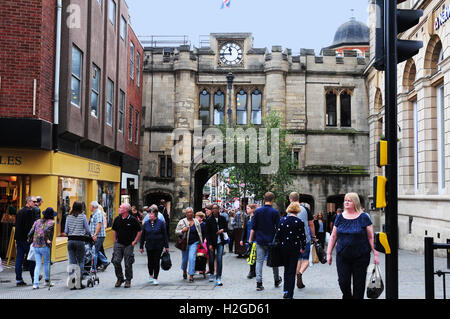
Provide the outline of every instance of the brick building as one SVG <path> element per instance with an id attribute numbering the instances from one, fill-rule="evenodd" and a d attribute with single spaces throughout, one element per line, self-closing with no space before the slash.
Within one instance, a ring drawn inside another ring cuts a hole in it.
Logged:
<path id="1" fill-rule="evenodd" d="M 131 37 L 137 48 L 141 48 L 135 37 L 129 24 L 128 6 L 124 0 L 75 1 L 47 0 L 17 1 L 5 0 L 0 7 L 0 124 L 0 155 L 2 159 L 0 167 L 0 211 L 2 218 L 7 215 L 7 208 L 11 206 L 18 208 L 25 205 L 25 198 L 30 195 L 41 195 L 44 199 L 43 209 L 50 206 L 58 210 L 55 250 L 52 255 L 58 260 L 66 258 L 66 239 L 59 236 L 64 227 L 65 217 L 74 201 L 84 201 L 88 207 L 91 200 L 96 200 L 104 207 L 108 223 L 106 247 L 112 245 L 112 235 L 109 228 L 121 202 L 121 193 L 126 193 L 128 174 L 138 175 L 139 163 L 139 139 L 132 138 L 132 146 L 127 135 L 127 104 L 134 103 L 133 123 L 137 123 L 141 113 L 138 90 L 129 87 L 130 50 L 129 45 Z M 2 243 L 8 239 L 8 215 L 2 224 Z M 142 75 L 141 63 L 133 67 Z M 138 126 L 133 125 L 134 134 L 139 135 Z"/>

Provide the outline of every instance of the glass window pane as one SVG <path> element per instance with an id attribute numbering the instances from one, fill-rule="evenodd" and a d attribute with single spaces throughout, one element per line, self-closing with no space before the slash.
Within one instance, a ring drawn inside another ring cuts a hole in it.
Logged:
<path id="1" fill-rule="evenodd" d="M 237 116 L 237 124 L 241 125 L 243 124 L 247 124 L 247 94 L 245 91 L 241 90 L 237 95 L 236 105 L 237 109 L 236 118 Z"/>
<path id="2" fill-rule="evenodd" d="M 165 177 L 165 159 L 164 157 L 160 157 L 160 177 Z"/>
<path id="3" fill-rule="evenodd" d="M 114 0 L 110 0 L 109 7 L 109 19 L 113 25 L 115 25 L 116 19 L 116 2 L 115 4 Z"/>
<path id="4" fill-rule="evenodd" d="M 252 124 L 255 124 L 260 125 L 262 120 L 261 117 L 261 110 L 257 111 L 252 111 Z"/>
<path id="5" fill-rule="evenodd" d="M 172 160 L 169 156 L 167 159 L 167 177 L 172 177 Z"/>
<path id="6" fill-rule="evenodd" d="M 73 76 L 72 75 L 71 86 L 71 102 L 76 105 L 79 106 L 80 106 L 81 98 L 81 85 L 80 80 Z"/>
<path id="7" fill-rule="evenodd" d="M 100 72 L 99 68 L 94 65 L 93 64 L 92 77 L 92 89 L 96 91 L 97 92 L 99 92 L 100 73 Z"/>
<path id="8" fill-rule="evenodd" d="M 122 39 L 125 39 L 126 38 L 127 30 L 127 23 L 124 17 L 121 17 L 121 32 L 120 34 Z"/>
<path id="9" fill-rule="evenodd" d="M 331 92 L 326 95 L 326 125 L 329 126 L 336 126 L 337 124 L 336 102 L 336 95 Z"/>
<path id="10" fill-rule="evenodd" d="M 115 190 L 114 183 L 111 183 L 102 181 L 98 181 L 98 196 L 97 200 L 102 207 L 106 215 L 107 223 L 107 227 L 112 227 L 114 216 L 115 209 L 114 205 L 115 201 Z"/>
<path id="11" fill-rule="evenodd" d="M 76 76 L 81 79 L 82 58 L 82 52 L 75 46 L 73 46 L 72 49 L 72 74 Z"/>
<path id="12" fill-rule="evenodd" d="M 225 101 L 225 97 L 222 91 L 221 92 L 220 90 L 215 93 L 214 98 L 214 124 L 217 125 L 223 124 L 225 123 L 224 118 Z"/>
<path id="13" fill-rule="evenodd" d="M 91 94 L 91 115 L 95 117 L 99 116 L 98 115 L 98 94 L 93 91 Z"/>
<path id="14" fill-rule="evenodd" d="M 341 127 L 351 127 L 351 96 L 345 92 L 343 93 L 342 93 L 340 97 L 341 101 Z"/>
<path id="15" fill-rule="evenodd" d="M 252 104 L 251 123 L 254 124 L 260 125 L 262 120 L 261 118 L 262 112 L 262 96 L 261 92 L 258 91 L 260 90 L 255 90 L 252 94 Z"/>

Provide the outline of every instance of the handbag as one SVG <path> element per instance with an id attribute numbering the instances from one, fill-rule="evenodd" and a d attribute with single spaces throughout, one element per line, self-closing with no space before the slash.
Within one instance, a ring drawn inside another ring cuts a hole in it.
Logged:
<path id="1" fill-rule="evenodd" d="M 170 254 L 167 252 L 163 252 L 163 253 L 161 257 L 161 268 L 166 271 L 167 271 L 171 268 L 172 264 L 170 257 Z"/>
<path id="2" fill-rule="evenodd" d="M 370 277 L 369 283 L 366 290 L 367 296 L 368 298 L 372 299 L 376 299 L 381 295 L 384 290 L 384 286 L 380 270 L 378 265 L 376 264 L 375 264 Z"/>
<path id="3" fill-rule="evenodd" d="M 319 263 L 319 258 L 316 251 L 316 246 L 313 244 L 311 244 L 311 251 L 312 259 L 312 263 L 315 264 Z"/>
<path id="4" fill-rule="evenodd" d="M 272 267 L 278 267 L 283 266 L 281 251 L 281 246 L 278 240 L 277 239 L 277 232 L 274 237 L 273 242 L 268 245 L 268 249 L 267 266 Z"/>
<path id="5" fill-rule="evenodd" d="M 27 260 L 31 261 L 35 261 L 35 257 L 33 244 L 31 244 L 30 247 L 27 258 Z"/>
<path id="6" fill-rule="evenodd" d="M 187 248 L 187 235 L 185 232 L 180 239 L 180 237 L 176 240 L 175 247 L 183 251 L 185 251 Z M 185 225 L 185 227 L 188 227 L 186 224 Z"/>
<path id="7" fill-rule="evenodd" d="M 315 249 L 318 259 L 321 262 L 319 263 L 325 264 L 327 262 L 326 255 L 325 251 L 319 243 L 314 243 Z"/>
<path id="8" fill-rule="evenodd" d="M 256 260 L 256 243 L 252 242 L 254 243 L 249 243 L 248 249 L 247 252 L 248 256 L 247 257 L 247 264 L 251 266 L 255 264 Z"/>

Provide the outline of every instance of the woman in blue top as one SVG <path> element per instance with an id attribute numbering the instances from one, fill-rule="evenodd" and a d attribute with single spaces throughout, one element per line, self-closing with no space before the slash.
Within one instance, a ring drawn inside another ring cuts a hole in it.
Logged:
<path id="1" fill-rule="evenodd" d="M 374 255 L 374 263 L 379 265 L 379 254 L 374 248 L 374 236 L 372 223 L 368 214 L 362 212 L 358 194 L 354 193 L 347 193 L 344 198 L 344 212 L 336 217 L 332 233 L 330 239 L 327 251 L 327 261 L 330 266 L 332 262 L 332 252 L 337 240 L 336 251 L 336 262 L 339 286 L 343 294 L 343 299 L 363 299 L 365 290 L 366 274 L 367 268 L 370 262 L 370 252 L 373 251 Z M 353 278 L 353 293 L 351 285 L 352 276 Z"/>
<path id="2" fill-rule="evenodd" d="M 143 252 L 144 242 L 146 249 L 147 253 L 148 265 L 148 269 L 150 278 L 149 281 L 155 285 L 159 285 L 157 279 L 159 274 L 160 266 L 160 259 L 162 252 L 163 248 L 165 247 L 166 252 L 169 252 L 168 237 L 166 232 L 166 228 L 165 223 L 158 218 L 158 208 L 152 208 L 148 214 L 149 218 L 143 225 L 143 232 L 140 241 L 140 251 L 141 255 Z"/>

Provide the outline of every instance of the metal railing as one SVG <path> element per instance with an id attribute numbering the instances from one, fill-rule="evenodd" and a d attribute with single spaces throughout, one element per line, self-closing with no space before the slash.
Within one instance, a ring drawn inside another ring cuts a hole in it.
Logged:
<path id="1" fill-rule="evenodd" d="M 144 46 L 155 47 L 177 47 L 181 45 L 187 45 L 192 46 L 188 36 L 186 35 L 152 35 L 150 36 L 138 36 L 139 40 Z"/>
<path id="2" fill-rule="evenodd" d="M 425 251 L 424 255 L 425 261 L 425 299 L 435 299 L 435 293 L 434 276 L 443 277 L 443 298 L 446 299 L 446 285 L 445 278 L 446 274 L 450 274 L 450 271 L 443 271 L 439 270 L 435 272 L 434 267 L 434 249 L 447 249 L 447 268 L 450 269 L 450 240 L 447 240 L 447 244 L 438 243 L 434 243 L 433 238 L 431 237 L 425 237 Z"/>

